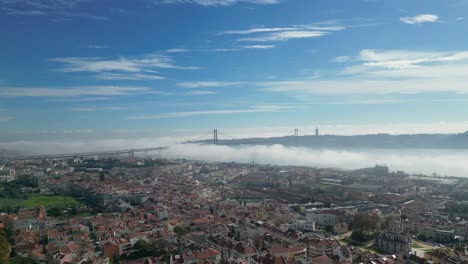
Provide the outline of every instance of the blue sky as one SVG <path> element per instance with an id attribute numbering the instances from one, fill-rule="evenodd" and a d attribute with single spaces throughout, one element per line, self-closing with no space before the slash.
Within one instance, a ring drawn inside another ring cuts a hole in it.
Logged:
<path id="1" fill-rule="evenodd" d="M 175 131 L 206 131 L 216 128 L 232 131 L 243 129 L 273 130 L 279 128 L 292 131 L 294 127 L 330 127 L 329 133 L 341 133 L 334 128 L 345 125 L 350 128 L 375 126 L 372 131 L 402 133 L 412 132 L 462 132 L 467 129 L 468 97 L 468 0 L 235 0 L 95 0 L 0 0 L 0 141 L 40 138 L 68 137 L 77 134 L 103 137 L 140 134 L 167 135 Z"/>

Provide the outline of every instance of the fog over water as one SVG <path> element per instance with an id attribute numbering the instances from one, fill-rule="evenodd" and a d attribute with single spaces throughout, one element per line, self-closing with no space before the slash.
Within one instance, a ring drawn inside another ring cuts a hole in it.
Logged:
<path id="1" fill-rule="evenodd" d="M 73 140 L 17 141 L 0 143 L 0 149 L 6 149 L 19 151 L 24 154 L 44 154 L 67 153 L 138 148 L 161 146 L 170 146 L 165 150 L 153 153 L 164 158 L 181 158 L 212 161 L 234 162 L 253 162 L 267 164 L 315 166 L 320 167 L 332 167 L 344 169 L 354 169 L 373 166 L 377 164 L 387 164 L 392 171 L 401 170 L 411 173 L 423 173 L 428 174 L 437 173 L 443 175 L 468 177 L 468 150 L 396 149 L 316 149 L 297 147 L 285 147 L 281 145 L 263 146 L 254 145 L 234 146 L 190 144 L 180 144 L 180 138 L 161 137 L 159 138 L 90 140 Z"/>
<path id="2" fill-rule="evenodd" d="M 239 146 L 235 147 L 227 146 L 203 145 L 185 144 L 183 145 L 176 145 L 163 152 L 169 157 L 183 157 L 191 159 L 223 161 L 250 162 L 285 165 L 299 165 L 323 167 L 332 167 L 344 169 L 355 169 L 373 166 L 376 164 L 387 164 L 392 171 L 401 170 L 411 173 L 420 173 L 429 174 L 436 173 L 444 175 L 468 177 L 468 150 L 435 150 L 427 149 L 423 150 L 353 149 L 344 150 L 336 149 L 317 149 L 290 147 L 285 147 L 281 145 L 263 146 Z"/>

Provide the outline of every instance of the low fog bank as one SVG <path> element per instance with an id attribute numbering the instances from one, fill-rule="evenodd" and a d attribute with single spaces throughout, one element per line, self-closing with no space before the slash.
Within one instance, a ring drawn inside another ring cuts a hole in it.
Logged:
<path id="1" fill-rule="evenodd" d="M 4 149 L 14 151 L 24 155 L 60 154 L 63 153 L 75 153 L 101 151 L 107 151 L 132 149 L 169 146 L 177 143 L 186 141 L 188 139 L 177 137 L 179 138 L 169 137 L 159 137 L 157 138 L 141 138 L 137 139 L 129 138 L 118 138 L 89 140 L 82 139 L 70 140 L 52 140 L 30 141 L 19 141 L 0 143 L 0 149 Z"/>
<path id="2" fill-rule="evenodd" d="M 263 146 L 254 146 L 250 145 L 238 146 L 207 145 L 197 144 L 179 144 L 188 139 L 182 138 L 165 137 L 163 138 L 118 139 L 96 140 L 76 140 L 70 141 L 60 140 L 38 141 L 19 141 L 0 144 L 0 149 L 7 149 L 19 152 L 24 155 L 37 154 L 48 154 L 84 152 L 168 146 L 169 148 L 158 153 L 165 158 L 182 158 L 200 160 L 232 162 L 253 162 L 267 164 L 313 166 L 322 167 L 332 167 L 344 169 L 355 169 L 374 166 L 376 164 L 387 164 L 392 171 L 401 170 L 411 173 L 421 173 L 428 174 L 437 173 L 443 175 L 468 177 L 468 150 L 415 150 L 353 149 L 342 150 L 334 149 L 314 149 L 298 147 L 285 147 L 281 145 Z"/>
<path id="3" fill-rule="evenodd" d="M 331 167 L 345 169 L 355 169 L 374 166 L 376 164 L 387 164 L 392 171 L 401 170 L 411 173 L 419 173 L 430 174 L 435 173 L 452 176 L 468 176 L 468 151 L 460 150 L 394 150 L 368 149 L 348 150 L 326 149 L 321 150 L 297 147 L 285 147 L 281 145 L 263 146 L 239 146 L 235 147 L 229 146 L 203 145 L 193 144 L 178 144 L 162 152 L 166 157 L 229 162 L 232 161 L 245 163 L 254 161 L 258 163 L 268 164 L 313 166 L 322 167 Z"/>

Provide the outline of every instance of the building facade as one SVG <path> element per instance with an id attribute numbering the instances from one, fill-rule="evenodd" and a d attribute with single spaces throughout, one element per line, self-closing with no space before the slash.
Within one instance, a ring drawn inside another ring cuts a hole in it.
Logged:
<path id="1" fill-rule="evenodd" d="M 375 238 L 375 246 L 380 250 L 390 254 L 408 253 L 411 252 L 411 244 L 412 240 L 410 234 L 406 233 L 402 230 L 400 220 L 395 218 L 390 221 L 389 227 L 380 234 Z"/>

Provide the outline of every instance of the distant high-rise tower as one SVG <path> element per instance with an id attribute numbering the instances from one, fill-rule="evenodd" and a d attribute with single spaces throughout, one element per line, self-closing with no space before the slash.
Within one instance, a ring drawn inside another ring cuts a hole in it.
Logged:
<path id="1" fill-rule="evenodd" d="M 317 127 L 315 131 L 315 136 L 319 136 L 319 130 Z"/>

